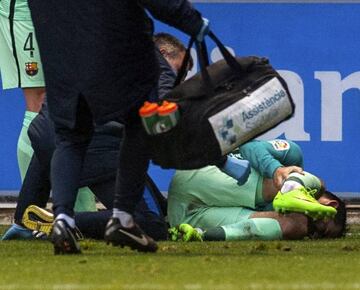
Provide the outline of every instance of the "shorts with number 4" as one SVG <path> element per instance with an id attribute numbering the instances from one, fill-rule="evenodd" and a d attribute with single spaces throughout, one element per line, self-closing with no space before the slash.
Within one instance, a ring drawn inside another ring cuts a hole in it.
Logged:
<path id="1" fill-rule="evenodd" d="M 38 46 L 35 35 L 33 24 L 31 20 L 13 20 L 0 14 L 0 67 L 3 89 L 18 88 L 16 87 L 25 88 L 44 87 L 45 85 L 42 66 Z"/>

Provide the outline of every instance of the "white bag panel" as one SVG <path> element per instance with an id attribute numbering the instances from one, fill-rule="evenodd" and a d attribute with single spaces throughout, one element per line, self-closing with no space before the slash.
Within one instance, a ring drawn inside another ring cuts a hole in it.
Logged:
<path id="1" fill-rule="evenodd" d="M 274 77 L 247 96 L 223 110 L 212 116 L 208 119 L 211 125 L 220 147 L 223 155 L 227 154 L 239 145 L 246 142 L 255 136 L 273 127 L 285 119 L 292 114 L 292 106 L 287 92 L 278 79 Z"/>

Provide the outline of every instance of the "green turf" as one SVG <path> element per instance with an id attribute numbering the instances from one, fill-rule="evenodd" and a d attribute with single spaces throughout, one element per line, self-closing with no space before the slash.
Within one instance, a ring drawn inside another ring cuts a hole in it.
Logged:
<path id="1" fill-rule="evenodd" d="M 89 241 L 82 242 L 83 255 L 75 256 L 54 256 L 50 242 L 35 241 L 31 242 L 22 241 L 0 242 L 0 289 L 121 289 L 187 289 L 191 290 L 204 289 L 311 289 L 360 289 L 360 228 L 351 228 L 351 234 L 341 240 L 261 242 L 256 241 L 236 242 L 189 243 L 159 242 L 160 250 L 155 254 L 142 254 L 125 249 L 108 246 L 101 242 Z"/>

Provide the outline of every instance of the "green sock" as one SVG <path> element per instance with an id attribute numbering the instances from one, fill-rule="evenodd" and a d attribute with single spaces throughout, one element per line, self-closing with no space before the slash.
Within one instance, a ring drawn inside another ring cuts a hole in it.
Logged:
<path id="1" fill-rule="evenodd" d="M 92 191 L 87 187 L 83 187 L 78 190 L 77 198 L 75 203 L 74 210 L 75 212 L 92 211 L 97 211 L 95 197 Z"/>
<path id="2" fill-rule="evenodd" d="M 321 182 L 319 178 L 312 174 L 304 171 L 303 174 L 298 173 L 294 172 L 289 175 L 285 182 L 290 180 L 295 181 L 299 183 L 305 187 L 305 188 L 316 189 L 319 191 L 321 187 Z"/>
<path id="3" fill-rule="evenodd" d="M 23 121 L 23 125 L 18 139 L 17 148 L 17 155 L 19 170 L 20 170 L 21 180 L 23 181 L 33 154 L 33 149 L 32 149 L 30 140 L 27 133 L 28 131 L 29 126 L 32 120 L 36 117 L 38 113 L 27 111 L 26 110 Z"/>
<path id="4" fill-rule="evenodd" d="M 222 227 L 224 230 L 226 237 L 226 241 L 241 240 L 277 240 L 282 239 L 282 233 L 280 225 L 277 220 L 270 218 L 252 218 L 240 222 L 228 225 Z"/>

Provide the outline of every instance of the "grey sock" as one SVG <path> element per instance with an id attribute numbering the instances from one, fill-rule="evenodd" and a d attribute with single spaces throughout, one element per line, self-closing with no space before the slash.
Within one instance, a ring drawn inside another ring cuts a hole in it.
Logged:
<path id="1" fill-rule="evenodd" d="M 205 231 L 203 235 L 203 240 L 206 241 L 225 241 L 226 237 L 224 229 L 221 227 L 215 227 Z"/>

